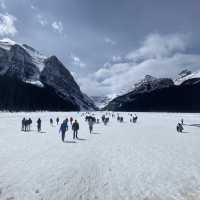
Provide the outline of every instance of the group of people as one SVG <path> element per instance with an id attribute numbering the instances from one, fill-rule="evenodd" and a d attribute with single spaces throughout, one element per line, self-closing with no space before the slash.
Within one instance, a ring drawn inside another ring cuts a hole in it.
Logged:
<path id="1" fill-rule="evenodd" d="M 70 121 L 71 127 L 73 131 L 73 139 L 79 139 L 78 134 L 79 128 L 79 124 L 77 120 L 73 120 L 72 116 L 71 118 L 70 116 Z M 61 137 L 63 142 L 65 141 L 65 137 L 66 131 L 68 131 L 69 127 L 68 124 L 68 118 L 66 118 L 61 124 L 59 131 L 61 133 Z"/>
<path id="2" fill-rule="evenodd" d="M 22 126 L 21 130 L 26 132 L 29 131 L 30 131 L 32 122 L 31 118 L 28 119 L 24 118 L 22 120 Z"/>
<path id="3" fill-rule="evenodd" d="M 117 117 L 117 121 L 121 122 L 121 124 L 124 120 L 124 118 L 118 115 Z"/>
<path id="4" fill-rule="evenodd" d="M 71 116 L 69 120 L 68 119 L 67 117 L 63 122 L 62 122 L 60 127 L 59 132 L 61 132 L 62 136 L 62 140 L 63 142 L 65 138 L 65 134 L 67 130 L 68 132 L 68 121 L 70 121 L 71 126 L 73 131 L 73 139 L 78 139 L 78 135 L 79 125 L 78 121 L 73 119 Z M 33 122 L 31 118 L 28 119 L 24 118 L 22 120 L 22 124 L 21 131 L 25 131 L 26 132 L 31 130 L 31 125 Z M 37 131 L 40 132 L 41 132 L 42 126 L 42 121 L 39 117 L 36 122 L 37 127 Z M 58 116 L 55 121 L 56 121 L 57 126 L 58 125 L 60 120 Z M 53 126 L 53 120 L 54 119 L 50 118 L 50 126 Z"/>
<path id="5" fill-rule="evenodd" d="M 25 132 L 27 132 L 31 130 L 31 125 L 33 122 L 31 118 L 28 119 L 24 118 L 22 120 L 22 125 L 21 130 Z M 39 117 L 36 123 L 37 123 L 37 128 L 38 132 L 41 132 L 41 120 Z"/>
<path id="6" fill-rule="evenodd" d="M 67 118 L 61 123 L 59 131 L 61 134 L 61 138 L 64 143 L 65 139 L 65 135 L 69 128 L 69 121 L 73 132 L 73 139 L 79 139 L 78 134 L 79 129 L 79 125 L 78 121 L 73 119 L 73 117 L 68 118 L 70 119 Z M 85 120 L 88 124 L 89 129 L 89 133 L 92 134 L 93 130 L 94 124 L 99 124 L 100 122 L 99 118 L 97 118 L 92 114 L 88 112 L 81 114 L 81 117 L 85 117 Z M 25 132 L 30 131 L 31 129 L 31 125 L 33 122 L 31 118 L 25 119 L 27 118 L 23 118 L 22 121 L 22 126 L 21 130 Z M 102 123 L 106 126 L 110 119 L 109 117 L 115 118 L 115 114 L 107 113 L 101 116 Z M 181 133 L 184 129 L 183 127 L 184 123 L 183 119 L 182 118 L 180 123 L 179 121 L 176 127 L 177 132 Z M 41 132 L 42 122 L 40 118 L 38 118 L 37 122 L 36 120 L 37 127 L 37 131 L 40 132 Z M 138 118 L 137 115 L 129 114 L 131 118 L 130 117 L 130 122 L 136 123 Z M 117 121 L 122 122 L 120 123 L 124 122 L 124 118 L 118 114 L 117 115 Z M 57 116 L 56 120 L 55 120 L 57 125 L 58 125 L 60 120 Z M 50 125 L 53 126 L 53 120 L 54 119 L 50 118 Z"/>
<path id="7" fill-rule="evenodd" d="M 102 123 L 103 121 L 104 125 L 107 125 L 109 121 L 110 118 L 108 117 L 105 116 L 107 115 L 102 115 L 101 119 L 102 117 Z"/>
<path id="8" fill-rule="evenodd" d="M 118 113 L 109 113 L 111 112 L 105 113 L 103 114 L 100 119 L 96 117 L 94 113 L 86 112 L 85 113 L 81 113 L 81 117 L 85 118 L 85 120 L 88 124 L 89 129 L 89 133 L 92 134 L 94 129 L 94 124 L 99 124 L 101 119 L 103 124 L 106 125 L 107 125 L 110 120 L 110 118 L 115 118 L 116 116 L 117 121 L 121 123 L 124 122 L 124 118 Z M 64 143 L 65 141 L 65 137 L 66 133 L 69 129 L 69 125 L 71 125 L 71 128 L 73 132 L 73 138 L 74 140 L 79 139 L 78 135 L 79 129 L 80 128 L 79 125 L 78 121 L 73 119 L 73 117 L 68 118 L 64 119 L 62 123 L 60 124 L 59 133 L 61 133 L 61 138 Z M 22 121 L 22 125 L 21 130 L 25 132 L 27 132 L 31 130 L 31 126 L 33 122 L 31 118 L 25 119 L 27 118 L 23 118 Z M 184 121 L 182 118 L 181 121 L 177 123 L 176 129 L 178 133 L 182 133 L 184 129 L 183 127 L 184 123 Z M 135 123 L 137 122 L 138 118 L 139 117 L 135 114 L 130 113 L 128 114 L 130 117 L 130 122 Z M 40 132 L 41 132 L 42 126 L 42 121 L 39 117 L 36 122 L 37 126 L 37 131 Z M 57 125 L 58 125 L 60 120 L 58 116 L 55 120 Z M 53 126 L 53 122 L 54 122 L 53 118 L 50 118 L 50 125 Z"/>
<path id="9" fill-rule="evenodd" d="M 132 119 L 131 117 L 130 122 L 136 123 L 138 118 L 136 114 L 134 115 L 136 116 L 132 116 Z"/>
<path id="10" fill-rule="evenodd" d="M 53 126 L 53 120 L 54 119 L 50 118 L 50 125 Z M 58 126 L 59 121 L 59 117 L 57 117 L 56 119 L 56 123 Z"/>

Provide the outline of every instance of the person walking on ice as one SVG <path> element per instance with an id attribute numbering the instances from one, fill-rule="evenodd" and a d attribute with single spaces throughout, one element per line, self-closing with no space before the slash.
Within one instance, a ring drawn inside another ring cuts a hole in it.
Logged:
<path id="1" fill-rule="evenodd" d="M 64 121 L 67 125 L 67 132 L 68 130 L 68 118 L 67 118 L 65 119 L 64 119 L 63 123 Z"/>
<path id="2" fill-rule="evenodd" d="M 93 129 L 94 122 L 92 118 L 90 118 L 88 122 L 90 134 L 92 133 Z"/>
<path id="3" fill-rule="evenodd" d="M 41 130 L 41 120 L 40 117 L 37 121 L 37 127 L 39 133 Z"/>
<path id="4" fill-rule="evenodd" d="M 50 118 L 50 125 L 53 126 L 53 120 L 54 119 Z"/>
<path id="5" fill-rule="evenodd" d="M 74 118 L 70 117 L 70 122 L 72 126 L 73 123 L 73 119 Z"/>
<path id="6" fill-rule="evenodd" d="M 182 126 L 184 123 L 184 119 L 182 117 L 181 122 Z"/>
<path id="7" fill-rule="evenodd" d="M 61 132 L 62 136 L 62 140 L 64 143 L 65 138 L 65 134 L 67 129 L 68 129 L 68 125 L 66 121 L 67 120 L 64 120 L 61 125 L 60 128 L 59 132 Z"/>
<path id="8" fill-rule="evenodd" d="M 78 136 L 79 124 L 76 119 L 72 125 L 73 135 L 73 139 L 78 139 Z"/>
<path id="9" fill-rule="evenodd" d="M 25 125 L 26 119 L 24 117 L 22 120 L 22 129 L 20 130 L 25 131 Z"/>
<path id="10" fill-rule="evenodd" d="M 59 122 L 59 120 L 58 116 L 56 120 L 57 126 Z"/>
<path id="11" fill-rule="evenodd" d="M 178 123 L 176 128 L 177 130 L 177 132 L 182 133 L 182 132 L 184 129 L 182 124 L 180 123 Z"/>

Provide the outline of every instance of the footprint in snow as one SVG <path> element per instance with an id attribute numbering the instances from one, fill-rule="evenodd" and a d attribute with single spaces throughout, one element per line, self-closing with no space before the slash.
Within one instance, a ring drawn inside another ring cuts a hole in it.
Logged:
<path id="1" fill-rule="evenodd" d="M 34 191 L 36 192 L 34 193 L 39 194 L 40 191 L 38 189 Z"/>
<path id="2" fill-rule="evenodd" d="M 14 200 L 14 197 L 9 197 L 7 198 L 5 199 L 7 200 Z"/>

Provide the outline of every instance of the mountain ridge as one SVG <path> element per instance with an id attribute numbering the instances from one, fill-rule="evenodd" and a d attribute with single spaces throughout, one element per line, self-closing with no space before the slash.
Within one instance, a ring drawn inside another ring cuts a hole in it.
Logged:
<path id="1" fill-rule="evenodd" d="M 104 107 L 104 110 L 123 111 L 155 111 L 178 112 L 200 112 L 200 77 L 197 76 L 198 72 L 195 72 L 194 75 L 192 73 L 188 73 L 188 75 L 182 76 L 183 80 L 179 79 L 179 85 L 171 79 L 167 78 L 153 78 L 151 77 L 148 81 L 146 78 L 142 81 L 131 91 L 123 95 L 119 96 L 115 98 Z M 189 78 L 186 76 L 190 76 Z"/>

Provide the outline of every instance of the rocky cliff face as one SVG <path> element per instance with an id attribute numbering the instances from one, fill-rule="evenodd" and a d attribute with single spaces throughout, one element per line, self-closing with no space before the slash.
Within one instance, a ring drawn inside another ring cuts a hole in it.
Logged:
<path id="1" fill-rule="evenodd" d="M 50 58 L 46 58 L 44 62 L 45 66 L 40 75 L 40 81 L 45 85 L 47 85 L 55 89 L 56 93 L 63 98 L 69 100 L 74 103 L 78 105 L 79 105 L 82 110 L 94 109 L 95 108 L 92 102 L 86 95 L 81 92 L 80 88 L 70 73 L 64 66 L 57 58 L 56 56 L 51 56 Z"/>
<path id="2" fill-rule="evenodd" d="M 56 56 L 52 56 L 48 58 L 44 56 L 37 51 L 31 47 L 27 45 L 19 45 L 14 42 L 10 41 L 0 41 L 0 75 L 13 80 L 21 81 L 25 83 L 31 84 L 41 88 L 50 90 L 54 92 L 54 94 L 60 98 L 68 104 L 70 103 L 77 110 L 92 110 L 96 108 L 90 98 L 83 94 L 71 74 L 67 69 Z"/>
<path id="3" fill-rule="evenodd" d="M 6 66 L 9 66 L 6 72 L 6 75 L 9 77 L 13 77 L 20 80 L 24 81 L 29 80 L 37 80 L 39 77 L 39 70 L 36 65 L 35 66 L 32 62 L 32 57 L 20 46 L 16 44 L 15 45 L 11 47 L 10 51 L 6 52 L 8 53 L 8 59 L 7 61 L 8 65 Z"/>

